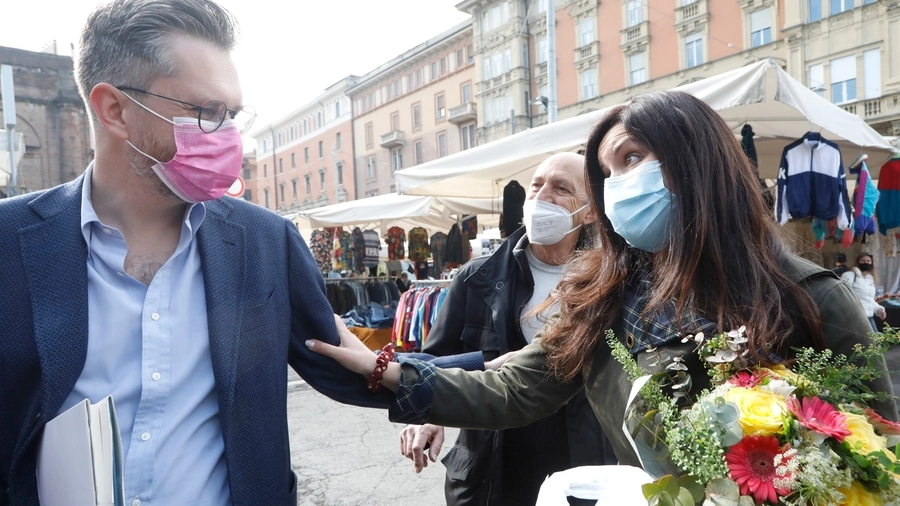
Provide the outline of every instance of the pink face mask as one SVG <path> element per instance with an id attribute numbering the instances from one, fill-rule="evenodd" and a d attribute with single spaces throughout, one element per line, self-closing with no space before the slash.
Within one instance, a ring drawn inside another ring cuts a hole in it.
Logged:
<path id="1" fill-rule="evenodd" d="M 164 117 L 135 101 L 139 105 L 160 118 L 173 124 L 177 151 L 173 159 L 167 162 L 162 162 L 145 153 L 127 141 L 130 146 L 156 163 L 152 168 L 157 175 L 176 196 L 189 203 L 198 203 L 217 199 L 223 196 L 239 176 L 243 159 L 243 149 L 241 136 L 237 126 L 227 119 L 215 132 L 205 133 L 199 127 L 197 118 L 176 117 L 171 120 Z"/>

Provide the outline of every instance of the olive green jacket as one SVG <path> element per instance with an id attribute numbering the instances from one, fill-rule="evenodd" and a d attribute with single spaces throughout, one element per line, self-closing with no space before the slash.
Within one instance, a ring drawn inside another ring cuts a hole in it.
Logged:
<path id="1" fill-rule="evenodd" d="M 524 425 L 553 413 L 566 403 L 583 385 L 592 408 L 613 445 L 620 463 L 639 466 L 639 462 L 621 429 L 628 395 L 632 385 L 621 365 L 611 355 L 609 347 L 602 341 L 596 345 L 592 359 L 581 375 L 582 382 L 560 382 L 549 375 L 546 363 L 546 355 L 538 338 L 509 360 L 499 371 L 469 372 L 449 368 L 435 371 L 433 404 L 424 421 L 445 426 L 493 430 Z M 848 285 L 839 280 L 833 273 L 795 256 L 785 268 L 786 274 L 808 292 L 819 307 L 826 346 L 835 352 L 849 356 L 855 343 L 868 344 L 871 328 L 859 301 Z M 659 353 L 684 355 L 693 377 L 706 376 L 691 343 L 676 342 L 658 347 Z M 882 377 L 871 384 L 871 389 L 893 394 L 890 378 L 882 360 Z M 898 420 L 896 404 L 892 401 L 874 406 L 886 419 Z M 402 384 L 413 386 L 419 379 L 415 368 L 404 365 Z M 636 357 L 643 367 L 648 370 L 646 351 Z M 617 334 L 621 339 L 622 329 L 618 328 Z"/>

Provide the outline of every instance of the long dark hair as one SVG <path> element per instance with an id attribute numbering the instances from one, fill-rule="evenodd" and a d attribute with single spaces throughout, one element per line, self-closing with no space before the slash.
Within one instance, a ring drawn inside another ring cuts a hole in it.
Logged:
<path id="1" fill-rule="evenodd" d="M 559 285 L 557 295 L 563 309 L 559 322 L 547 330 L 543 340 L 552 373 L 566 381 L 577 377 L 607 329 L 612 329 L 621 316 L 624 287 L 629 277 L 640 264 L 650 268 L 653 289 L 644 314 L 655 314 L 663 305 L 675 301 L 678 322 L 683 311 L 689 309 L 717 322 L 723 332 L 740 325 L 747 325 L 750 348 L 761 363 L 767 363 L 771 352 L 788 357 L 792 346 L 824 347 L 818 308 L 810 296 L 784 274 L 783 268 L 790 255 L 777 233 L 776 224 L 766 210 L 755 173 L 733 134 L 720 116 L 702 101 L 683 92 L 661 91 L 638 96 L 629 103 L 612 108 L 594 128 L 586 146 L 586 182 L 599 215 L 598 249 L 579 252 Z M 673 195 L 672 232 L 664 249 L 654 257 L 632 248 L 614 230 L 604 211 L 604 174 L 597 155 L 601 142 L 612 127 L 621 123 L 632 140 L 657 156 L 661 163 L 665 184 Z"/>

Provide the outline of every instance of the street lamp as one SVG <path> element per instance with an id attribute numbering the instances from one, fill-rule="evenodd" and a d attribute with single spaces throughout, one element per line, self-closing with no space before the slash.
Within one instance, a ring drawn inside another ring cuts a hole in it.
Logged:
<path id="1" fill-rule="evenodd" d="M 542 95 L 535 98 L 531 101 L 531 105 L 543 105 L 545 114 L 547 112 L 548 108 L 549 101 L 547 97 Z"/>

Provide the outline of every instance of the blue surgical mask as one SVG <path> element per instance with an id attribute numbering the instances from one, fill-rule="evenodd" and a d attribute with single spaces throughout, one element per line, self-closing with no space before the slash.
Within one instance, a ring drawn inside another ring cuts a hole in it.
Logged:
<path id="1" fill-rule="evenodd" d="M 616 233 L 623 237 L 633 248 L 655 253 L 662 250 L 669 238 L 672 207 L 672 195 L 664 184 L 660 161 L 653 160 L 642 164 L 622 176 L 608 177 L 604 182 L 605 213 L 610 220 Z"/>

